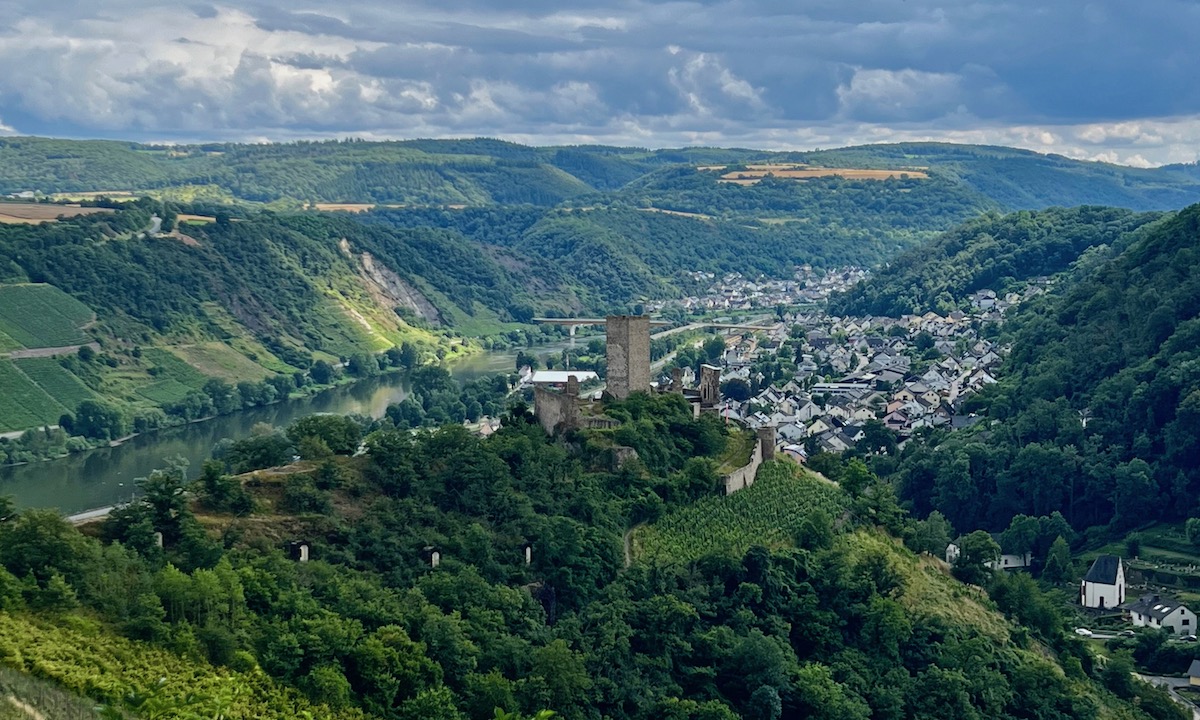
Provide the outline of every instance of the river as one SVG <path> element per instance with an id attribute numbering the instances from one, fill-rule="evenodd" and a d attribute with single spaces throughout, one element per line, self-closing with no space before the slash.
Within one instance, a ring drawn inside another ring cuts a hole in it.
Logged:
<path id="1" fill-rule="evenodd" d="M 324 391 L 316 395 L 243 411 L 184 426 L 156 431 L 135 437 L 116 447 L 97 449 L 50 461 L 0 468 L 0 495 L 11 495 L 19 507 L 56 507 L 66 515 L 130 500 L 136 480 L 165 465 L 167 458 L 182 457 L 188 461 L 190 475 L 195 476 L 219 439 L 245 437 L 256 423 L 265 423 L 282 427 L 303 416 L 315 413 L 357 413 L 380 417 L 389 405 L 403 400 L 409 393 L 405 374 L 395 373 Z M 448 366 L 456 378 L 466 382 L 484 375 L 513 371 L 517 349 L 476 354 L 455 361 Z M 524 349 L 539 356 L 558 352 L 569 343 L 565 341 Z"/>

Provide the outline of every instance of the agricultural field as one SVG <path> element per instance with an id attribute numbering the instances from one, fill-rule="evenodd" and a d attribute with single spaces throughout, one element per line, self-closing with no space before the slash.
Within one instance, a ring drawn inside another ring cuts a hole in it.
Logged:
<path id="1" fill-rule="evenodd" d="M 798 180 L 826 177 L 838 177 L 855 180 L 878 180 L 899 179 L 903 177 L 927 180 L 928 176 L 924 169 L 866 169 L 815 167 L 800 163 L 785 163 L 783 164 L 750 164 L 741 169 L 722 173 L 718 182 L 742 185 L 751 185 L 756 184 L 769 175 L 778 178 Z M 726 170 L 728 166 L 701 166 L 696 169 L 701 172 L 721 172 Z"/>
<path id="2" fill-rule="evenodd" d="M 11 224 L 38 224 L 48 222 L 56 222 L 59 217 L 74 217 L 82 215 L 101 213 L 113 213 L 113 209 L 89 207 L 85 208 L 77 205 L 62 205 L 38 203 L 0 202 L 0 223 Z"/>
<path id="3" fill-rule="evenodd" d="M 61 365 L 59 361 L 53 358 L 28 358 L 13 361 L 17 368 L 64 407 L 73 411 L 82 401 L 96 398 L 91 390 L 77 377 Z"/>
<path id="4" fill-rule="evenodd" d="M 224 378 L 235 383 L 242 380 L 260 381 L 271 373 L 224 343 L 215 341 L 171 348 L 173 353 L 204 375 Z"/>
<path id="5" fill-rule="evenodd" d="M 812 475 L 790 461 L 775 461 L 762 464 L 754 485 L 728 496 L 714 496 L 703 499 L 635 532 L 633 538 L 634 555 L 637 559 L 661 562 L 686 562 L 714 553 L 742 556 L 753 544 L 774 547 L 789 546 L 808 514 L 819 508 L 836 517 L 844 508 L 845 497 L 836 486 Z"/>
<path id="6" fill-rule="evenodd" d="M 33 672 L 71 692 L 86 693 L 99 701 L 123 706 L 132 693 L 152 691 L 162 711 L 137 717 L 217 717 L 279 720 L 309 717 L 351 720 L 365 717 L 356 709 L 334 709 L 308 702 L 298 691 L 277 684 L 262 672 L 239 672 L 184 658 L 169 651 L 116 636 L 95 621 L 76 615 L 48 620 L 15 613 L 0 613 L 0 657 L 18 671 Z"/>
<path id="7" fill-rule="evenodd" d="M 187 387 L 199 389 L 209 378 L 171 352 L 160 348 L 150 348 L 142 350 L 142 359 L 158 369 L 152 374 L 160 383 L 170 380 Z"/>
<path id="8" fill-rule="evenodd" d="M 137 388 L 137 394 L 158 405 L 164 405 L 181 401 L 192 391 L 197 388 L 186 385 L 174 379 L 166 379 Z"/>
<path id="9" fill-rule="evenodd" d="M 52 285 L 44 284 L 17 284 L 13 285 L 0 285 L 0 333 L 27 348 L 41 348 L 67 346 L 86 343 L 90 338 L 80 329 L 94 319 L 94 314 L 87 306 Z"/>
<path id="10" fill-rule="evenodd" d="M 39 718 L 59 720 L 99 720 L 101 716 L 96 708 L 96 703 L 86 698 L 65 692 L 53 684 L 0 666 L 0 720 L 29 720 Z"/>
<path id="11" fill-rule="evenodd" d="M 16 368 L 12 361 L 0 361 L 0 398 L 4 398 L 0 405 L 0 432 L 22 430 L 47 424 L 57 424 L 59 417 L 67 410 Z"/>
<path id="12" fill-rule="evenodd" d="M 216 218 L 212 216 L 181 213 L 175 218 L 179 224 L 194 225 L 206 225 L 215 222 Z"/>

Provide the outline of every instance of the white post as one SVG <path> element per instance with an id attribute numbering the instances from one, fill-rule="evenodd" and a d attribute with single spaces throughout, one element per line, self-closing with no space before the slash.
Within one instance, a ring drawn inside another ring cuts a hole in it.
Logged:
<path id="1" fill-rule="evenodd" d="M 431 567 L 436 568 L 440 565 L 440 553 L 435 550 L 431 556 Z"/>
<path id="2" fill-rule="evenodd" d="M 299 562 L 309 562 L 309 547 L 306 543 L 299 546 Z"/>

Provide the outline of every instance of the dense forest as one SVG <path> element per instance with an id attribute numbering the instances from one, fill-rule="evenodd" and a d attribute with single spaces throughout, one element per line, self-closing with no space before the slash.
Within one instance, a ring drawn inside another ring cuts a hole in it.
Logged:
<path id="1" fill-rule="evenodd" d="M 654 150 L 598 146 L 532 147 L 491 139 L 421 140 L 397 142 L 332 141 L 261 145 L 215 144 L 164 147 L 112 141 L 76 141 L 40 138 L 0 138 L 0 194 L 28 191 L 53 192 L 158 191 L 178 197 L 206 197 L 257 202 L 300 202 L 498 205 L 527 203 L 551 207 L 571 198 L 614 191 L 633 183 L 643 197 L 680 200 L 686 194 L 689 206 L 773 208 L 779 189 L 729 186 L 732 196 L 704 203 L 670 171 L 714 165 L 742 166 L 752 163 L 803 163 L 834 168 L 924 168 L 940 193 L 951 187 L 958 202 L 985 200 L 997 209 L 1041 208 L 1055 205 L 1104 204 L 1142 210 L 1173 209 L 1200 200 L 1200 179 L 1191 165 L 1145 170 L 996 147 L 926 143 L 863 146 L 811 152 L 779 152 L 710 148 Z M 665 180 L 661 194 L 652 191 Z"/>
<path id="2" fill-rule="evenodd" d="M 966 307 L 969 294 L 987 288 L 1002 295 L 1031 278 L 1056 274 L 1072 267 L 1088 249 L 1094 249 L 1082 263 L 1098 262 L 1108 253 L 1115 252 L 1132 240 L 1130 233 L 1160 217 L 1155 213 L 1135 213 L 1119 209 L 1084 206 L 1070 209 L 1054 208 L 1042 211 L 1023 211 L 1006 215 L 989 214 L 967 222 L 893 259 L 869 278 L 831 302 L 830 311 L 841 314 L 894 316 L 931 311 L 943 313 Z"/>
<path id="3" fill-rule="evenodd" d="M 1038 516 L 1060 511 L 1075 528 L 1103 527 L 1121 532 L 1154 520 L 1177 521 L 1200 513 L 1196 500 L 1200 487 L 1196 438 L 1200 428 L 1200 382 L 1195 371 L 1200 323 L 1200 272 L 1195 264 L 1200 233 L 1200 205 L 1145 226 L 1119 254 L 1105 262 L 1083 266 L 1066 276 L 1057 292 L 1023 305 L 1005 326 L 1013 347 L 1001 383 L 972 400 L 970 408 L 985 412 L 990 422 L 947 436 L 938 432 L 909 445 L 901 456 L 880 461 L 894 468 L 901 496 L 919 515 L 938 509 L 957 526 L 1002 529 L 1015 514 Z"/>
<path id="4" fill-rule="evenodd" d="M 191 485 L 174 466 L 140 481 L 145 499 L 82 533 L 48 511 L 0 509 L 0 665 L 32 673 L 107 705 L 108 718 L 150 709 L 158 717 L 302 717 L 435 719 L 524 717 L 548 708 L 563 718 L 777 719 L 782 718 L 1104 718 L 1176 720 L 1181 714 L 1163 693 L 1130 679 L 1128 671 L 1105 672 L 1029 578 L 979 575 L 995 599 L 954 580 L 933 560 L 901 547 L 894 537 L 924 530 L 921 545 L 949 540 L 906 518 L 888 491 L 858 464 L 825 463 L 841 489 L 784 461 L 766 464 L 754 489 L 767 511 L 789 497 L 789 512 L 746 515 L 753 523 L 776 522 L 771 548 L 753 541 L 744 549 L 703 535 L 676 540 L 708 548 L 695 557 L 623 555 L 622 534 L 637 523 L 687 533 L 675 513 L 723 515 L 716 461 L 733 437 L 716 415 L 695 419 L 678 396 L 637 396 L 604 407 L 620 426 L 550 439 L 521 407 L 513 408 L 501 430 L 485 440 L 454 426 L 419 433 L 332 416 L 318 416 L 237 441 Z M 308 463 L 287 472 L 230 476 L 228 461 L 276 441 L 302 447 Z M 367 455 L 348 456 L 366 431 Z"/>

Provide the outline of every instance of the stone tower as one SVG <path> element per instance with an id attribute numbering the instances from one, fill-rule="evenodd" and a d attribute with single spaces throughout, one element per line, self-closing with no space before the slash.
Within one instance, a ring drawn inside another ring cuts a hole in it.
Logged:
<path id="1" fill-rule="evenodd" d="M 699 387 L 702 408 L 707 409 L 715 408 L 721 401 L 720 387 L 721 369 L 704 363 L 701 367 L 701 375 Z"/>
<path id="2" fill-rule="evenodd" d="M 650 318 L 646 315 L 636 316 L 607 316 L 606 321 L 607 349 L 607 392 L 617 399 L 626 399 L 632 392 L 648 392 L 650 388 Z"/>

